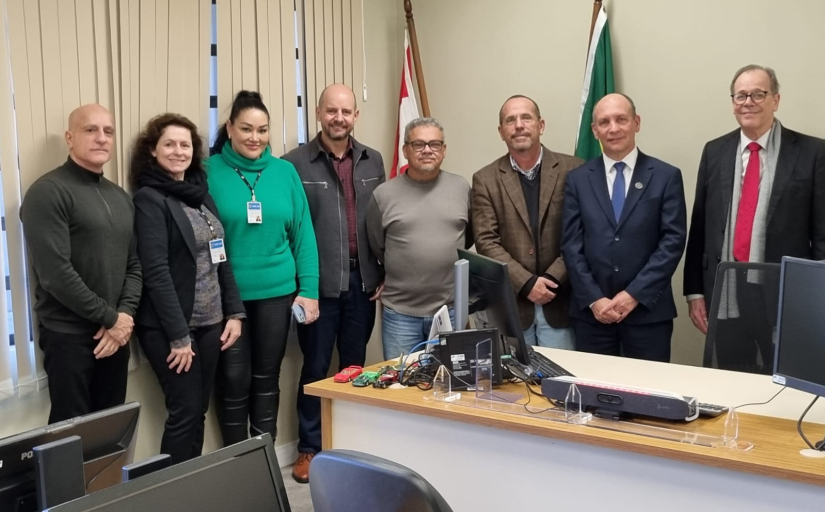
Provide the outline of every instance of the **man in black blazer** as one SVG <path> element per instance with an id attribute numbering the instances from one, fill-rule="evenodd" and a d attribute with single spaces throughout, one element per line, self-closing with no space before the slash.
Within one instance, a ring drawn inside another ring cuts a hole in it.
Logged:
<path id="1" fill-rule="evenodd" d="M 573 296 L 570 310 L 577 342 L 577 350 L 588 352 L 668 362 L 670 358 L 670 345 L 676 311 L 671 288 L 671 279 L 681 258 L 686 239 L 686 210 L 682 179 L 679 169 L 640 152 L 636 146 L 635 135 L 640 129 L 640 119 L 630 98 L 620 93 L 603 97 L 594 109 L 592 129 L 605 154 L 570 172 L 566 183 L 563 221 L 562 250 L 572 286 Z"/>
<path id="2" fill-rule="evenodd" d="M 717 265 L 723 261 L 779 262 L 784 255 L 820 260 L 825 258 L 825 144 L 822 140 L 786 129 L 774 118 L 780 102 L 778 79 L 771 68 L 749 64 L 736 72 L 730 86 L 733 110 L 740 128 L 706 144 L 701 158 L 684 268 L 684 292 L 688 300 L 691 320 L 703 334 L 707 333 L 707 302 L 713 294 Z M 723 322 L 737 331 L 722 336 L 726 339 L 742 338 L 744 329 L 751 332 L 736 345 L 717 346 L 718 366 L 730 368 L 731 360 L 756 362 L 757 347 L 766 371 L 772 364 L 771 327 L 765 319 L 770 311 L 765 314 L 756 313 L 740 322 Z M 747 179 L 753 168 L 752 181 Z"/>

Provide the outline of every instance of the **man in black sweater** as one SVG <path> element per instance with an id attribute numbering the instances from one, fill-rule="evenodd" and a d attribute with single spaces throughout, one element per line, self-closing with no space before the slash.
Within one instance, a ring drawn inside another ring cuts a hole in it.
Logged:
<path id="1" fill-rule="evenodd" d="M 125 403 L 129 353 L 127 345 L 133 329 L 133 318 L 140 299 L 142 279 L 134 234 L 134 209 L 129 194 L 103 176 L 103 167 L 111 158 L 115 133 L 113 117 L 109 111 L 100 105 L 83 105 L 71 113 L 65 139 L 69 149 L 69 157 L 65 163 L 38 179 L 26 193 L 21 209 L 21 217 L 37 283 L 35 309 L 39 321 L 40 345 L 45 354 L 44 365 L 48 377 L 51 406 L 49 424 Z"/>

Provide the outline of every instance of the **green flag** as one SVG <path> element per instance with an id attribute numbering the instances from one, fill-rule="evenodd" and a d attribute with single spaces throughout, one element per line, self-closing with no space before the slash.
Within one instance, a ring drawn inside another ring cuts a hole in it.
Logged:
<path id="1" fill-rule="evenodd" d="M 592 114 L 596 103 L 605 95 L 615 92 L 612 51 L 607 15 L 604 5 L 602 6 L 596 20 L 590 44 L 583 87 L 579 126 L 575 151 L 577 157 L 587 160 L 597 157 L 602 153 L 600 144 L 594 137 L 591 130 Z"/>

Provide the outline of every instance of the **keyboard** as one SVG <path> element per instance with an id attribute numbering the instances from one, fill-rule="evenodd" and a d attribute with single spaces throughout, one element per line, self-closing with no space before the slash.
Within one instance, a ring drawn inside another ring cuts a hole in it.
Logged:
<path id="1" fill-rule="evenodd" d="M 540 382 L 542 378 L 547 378 L 565 376 L 573 376 L 573 374 L 563 368 L 545 356 L 534 350 L 530 347 L 528 347 L 530 366 L 534 371 L 533 378 Z"/>
<path id="2" fill-rule="evenodd" d="M 701 416 L 715 417 L 719 416 L 724 413 L 728 412 L 729 408 L 724 406 L 717 405 L 706 403 L 698 403 L 699 412 Z"/>

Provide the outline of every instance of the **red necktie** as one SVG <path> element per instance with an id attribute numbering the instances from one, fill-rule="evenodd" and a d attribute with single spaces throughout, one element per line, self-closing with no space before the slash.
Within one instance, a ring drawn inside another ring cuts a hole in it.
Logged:
<path id="1" fill-rule="evenodd" d="M 751 248 L 751 243 L 754 220 L 759 194 L 760 172 L 760 162 L 759 151 L 761 147 L 757 142 L 751 142 L 746 148 L 751 151 L 746 170 L 738 210 L 735 227 L 733 255 L 736 261 L 749 261 Z"/>

